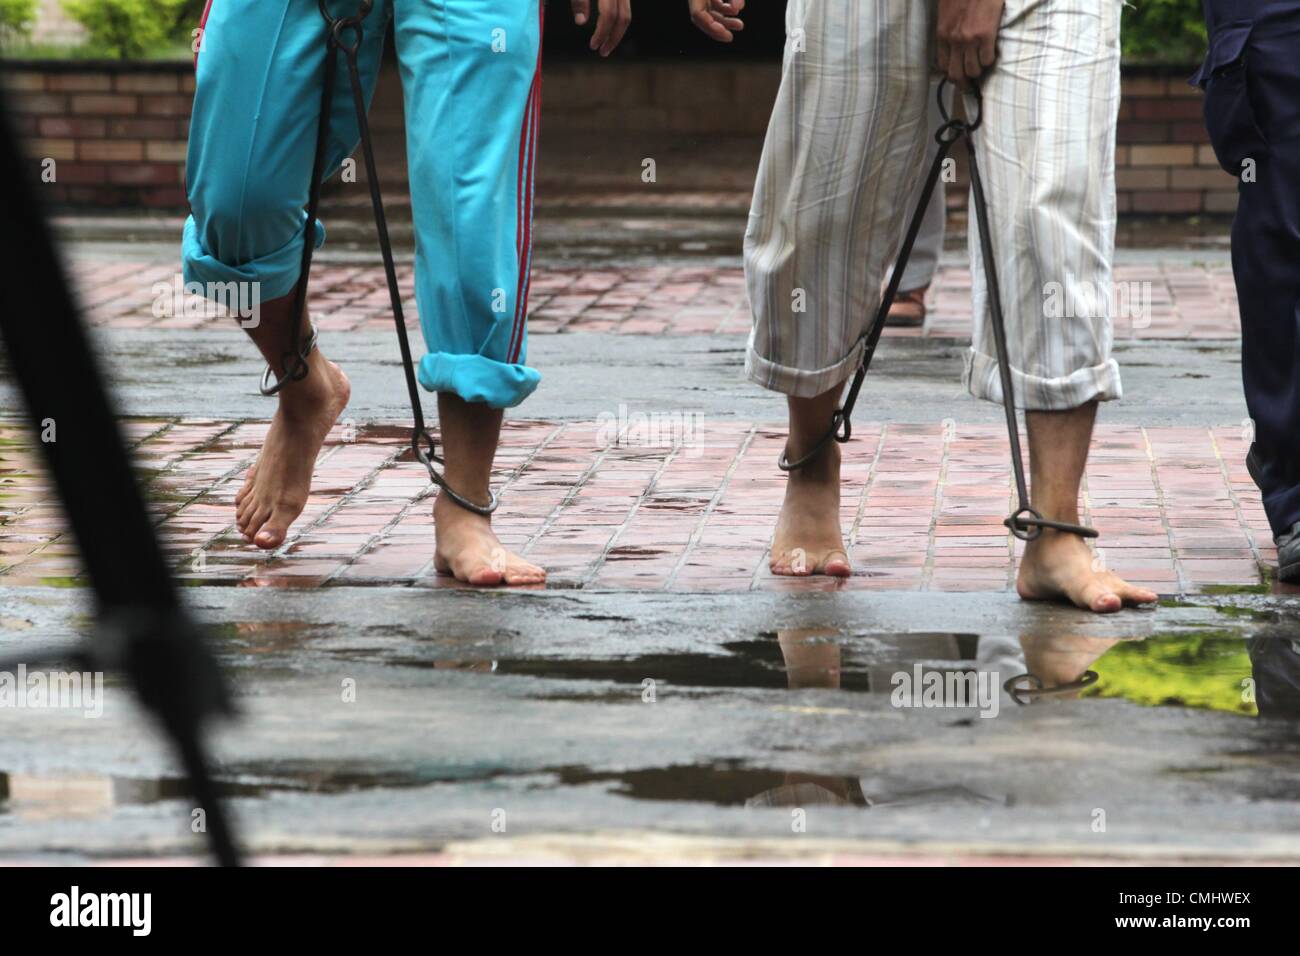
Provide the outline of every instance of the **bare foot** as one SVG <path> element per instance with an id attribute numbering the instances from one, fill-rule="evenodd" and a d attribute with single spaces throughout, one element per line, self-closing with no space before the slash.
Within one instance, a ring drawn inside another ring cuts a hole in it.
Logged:
<path id="1" fill-rule="evenodd" d="M 1097 613 L 1112 613 L 1126 607 L 1157 602 L 1159 595 L 1147 589 L 1131 585 L 1113 573 L 1095 568 L 1093 553 L 1082 538 L 1068 533 L 1045 529 L 1039 539 L 1027 544 L 1017 578 L 1017 591 L 1022 599 L 1064 601 Z"/>
<path id="2" fill-rule="evenodd" d="M 278 407 L 257 461 L 249 470 L 244 484 L 235 499 L 238 526 L 245 539 L 262 549 L 275 549 L 284 542 L 289 527 L 305 508 L 317 456 L 328 433 L 350 400 L 350 383 L 338 366 L 328 360 L 317 350 L 311 357 L 309 374 L 305 379 L 287 386 L 280 394 Z"/>
<path id="3" fill-rule="evenodd" d="M 840 448 L 833 442 L 810 464 L 789 474 L 785 496 L 772 545 L 770 569 L 773 574 L 785 576 L 806 576 L 818 574 L 847 578 L 852 573 L 839 525 L 840 485 Z"/>
<path id="4" fill-rule="evenodd" d="M 1028 672 L 1040 679 L 1044 688 L 1058 688 L 1075 683 L 1086 674 L 1090 667 L 1120 641 L 1115 638 L 1103 638 L 1084 635 L 1051 632 L 1034 634 L 1021 634 L 1020 641 Z M 1069 697 L 1079 697 L 1079 692 L 1072 692 Z"/>
<path id="5" fill-rule="evenodd" d="M 490 519 L 459 507 L 448 496 L 439 495 L 433 504 L 436 530 L 435 568 L 439 573 L 452 575 L 458 580 L 475 586 L 520 585 L 543 584 L 546 579 L 546 572 L 505 549 L 491 528 Z"/>

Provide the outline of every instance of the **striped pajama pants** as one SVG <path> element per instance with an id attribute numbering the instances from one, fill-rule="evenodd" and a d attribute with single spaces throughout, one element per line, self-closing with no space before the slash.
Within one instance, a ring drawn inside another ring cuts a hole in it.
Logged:
<path id="1" fill-rule="evenodd" d="M 746 363 L 748 378 L 768 389 L 809 398 L 835 388 L 853 374 L 862 356 L 862 338 L 880 303 L 882 280 L 895 259 L 925 165 L 936 18 L 936 0 L 790 0 L 782 82 L 768 130 L 745 240 L 746 277 L 754 318 Z M 1114 143 L 1118 115 L 1120 0 L 1007 0 L 998 45 L 998 63 L 983 80 L 983 124 L 975 135 L 988 201 L 1017 402 L 1030 410 L 1061 410 L 1121 396 L 1119 368 L 1112 357 L 1112 260 L 1115 228 Z M 1002 395 L 977 233 L 972 223 L 969 231 L 975 326 L 963 378 L 972 395 L 1001 403 Z"/>

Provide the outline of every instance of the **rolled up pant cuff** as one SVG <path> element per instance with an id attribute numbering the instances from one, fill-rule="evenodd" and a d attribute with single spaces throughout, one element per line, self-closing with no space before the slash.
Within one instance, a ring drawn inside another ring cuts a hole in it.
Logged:
<path id="1" fill-rule="evenodd" d="M 193 215 L 185 223 L 182 241 L 182 271 L 185 284 L 196 283 L 209 290 L 215 286 L 231 283 L 253 283 L 258 290 L 260 302 L 269 302 L 286 296 L 296 289 L 301 271 L 303 247 L 306 227 L 306 214 L 302 225 L 291 240 L 271 253 L 238 265 L 227 264 L 215 258 L 204 248 Z M 315 246 L 318 250 L 325 243 L 325 227 L 318 221 L 315 234 Z"/>
<path id="2" fill-rule="evenodd" d="M 1067 376 L 1051 378 L 1030 375 L 1012 367 L 1012 379 L 1017 407 L 1032 411 L 1062 411 L 1074 409 L 1093 401 L 1110 401 L 1122 398 L 1122 384 L 1118 363 L 1112 358 L 1100 364 L 1077 370 Z M 970 349 L 966 355 L 963 381 L 970 393 L 977 398 L 1001 404 L 1003 397 L 999 367 L 996 359 Z"/>
<path id="3" fill-rule="evenodd" d="M 855 373 L 863 355 L 863 344 L 860 340 L 845 357 L 828 366 L 813 370 L 806 370 L 778 364 L 761 356 L 751 347 L 747 350 L 745 368 L 747 379 L 767 389 L 798 398 L 811 398 L 822 394 L 842 384 Z"/>
<path id="4" fill-rule="evenodd" d="M 494 409 L 512 408 L 524 401 L 536 388 L 540 382 L 540 373 L 524 365 L 501 363 L 479 355 L 430 352 L 421 359 L 418 369 L 418 380 L 425 389 L 435 392 L 452 392 L 467 402 L 485 404 Z"/>

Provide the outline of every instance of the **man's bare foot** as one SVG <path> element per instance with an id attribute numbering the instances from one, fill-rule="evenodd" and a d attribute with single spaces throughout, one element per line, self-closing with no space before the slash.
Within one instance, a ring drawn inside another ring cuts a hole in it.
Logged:
<path id="1" fill-rule="evenodd" d="M 237 524 L 245 539 L 262 549 L 275 549 L 284 542 L 289 527 L 305 508 L 317 456 L 325 439 L 350 399 L 350 383 L 338 366 L 328 360 L 317 350 L 311 357 L 308 377 L 291 384 L 279 393 L 279 404 L 257 461 L 249 470 L 243 486 L 236 496 Z"/>
<path id="2" fill-rule="evenodd" d="M 772 545 L 770 569 L 773 574 L 785 576 L 805 576 L 820 574 L 846 578 L 852 574 L 839 523 L 840 489 L 840 450 L 838 444 L 832 442 L 812 463 L 789 474 L 785 496 Z"/>
<path id="3" fill-rule="evenodd" d="M 1045 529 L 1039 539 L 1027 544 L 1017 578 L 1017 591 L 1022 599 L 1064 601 L 1097 613 L 1113 613 L 1124 607 L 1152 603 L 1158 600 L 1158 594 L 1147 589 L 1131 585 L 1113 573 L 1095 568 L 1093 553 L 1081 537 L 1068 533 Z"/>
<path id="4" fill-rule="evenodd" d="M 491 528 L 490 519 L 459 507 L 447 495 L 438 495 L 433 510 L 436 531 L 435 568 L 439 573 L 452 575 L 458 580 L 472 585 L 489 587 L 503 584 L 512 586 L 543 584 L 546 579 L 546 572 L 505 549 Z"/>

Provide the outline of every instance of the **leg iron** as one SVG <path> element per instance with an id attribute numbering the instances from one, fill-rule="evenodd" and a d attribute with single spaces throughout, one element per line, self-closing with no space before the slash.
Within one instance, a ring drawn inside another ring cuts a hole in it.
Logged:
<path id="1" fill-rule="evenodd" d="M 1093 539 L 1099 534 L 1092 528 L 1047 519 L 1031 506 L 1021 452 L 1013 382 L 1009 359 L 1004 319 L 993 251 L 987 204 L 972 136 L 982 122 L 982 109 L 973 120 L 953 119 L 944 105 L 944 89 L 948 82 L 944 80 L 937 92 L 944 122 L 935 135 L 939 148 L 925 180 L 917 208 L 911 219 L 898 260 L 874 321 L 862 337 L 862 358 L 843 404 L 834 414 L 831 428 L 815 446 L 796 461 L 790 462 L 787 451 L 782 454 L 778 464 L 783 471 L 794 471 L 814 460 L 833 440 L 842 443 L 850 440 L 852 432 L 851 416 L 901 282 L 903 274 L 921 228 L 926 210 L 941 175 L 944 162 L 952 146 L 964 136 L 968 148 L 973 201 L 988 291 L 1018 503 L 1017 510 L 1003 522 L 1016 537 L 1026 541 L 1036 540 L 1045 527 Z M 972 84 L 971 95 L 976 105 L 980 104 L 979 85 Z"/>

